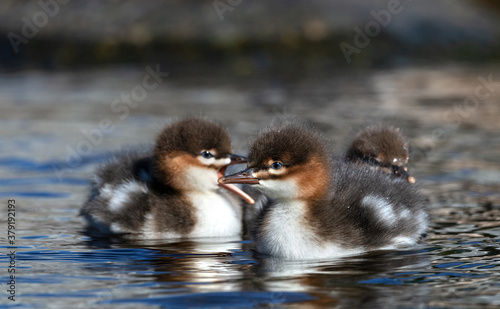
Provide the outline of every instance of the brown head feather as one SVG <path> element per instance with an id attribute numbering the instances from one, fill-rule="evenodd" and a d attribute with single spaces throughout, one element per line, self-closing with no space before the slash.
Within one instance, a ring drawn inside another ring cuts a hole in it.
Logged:
<path id="1" fill-rule="evenodd" d="M 291 119 L 277 119 L 273 125 L 259 133 L 255 139 L 250 149 L 248 157 L 248 165 L 259 179 L 293 179 L 298 186 L 296 194 L 296 198 L 317 199 L 324 198 L 324 195 L 328 193 L 328 189 L 331 179 L 331 161 L 329 152 L 326 145 L 328 144 L 323 136 L 313 128 L 301 122 Z M 274 161 L 282 163 L 283 167 L 283 172 L 272 170 L 271 166 Z"/>
<path id="2" fill-rule="evenodd" d="M 409 144 L 405 137 L 399 129 L 389 126 L 379 125 L 381 126 L 370 127 L 364 130 L 359 133 L 350 147 L 347 154 L 348 159 L 354 161 L 361 160 L 365 157 L 372 158 L 384 164 L 398 165 L 400 166 L 408 164 L 409 152 Z M 392 161 L 397 158 L 396 162 Z"/>
<path id="3" fill-rule="evenodd" d="M 206 120 L 202 118 L 188 118 L 179 121 L 167 126 L 162 132 L 157 139 L 154 153 L 155 157 L 162 157 L 177 152 L 184 152 L 194 156 L 199 155 L 202 150 L 216 149 L 218 157 L 226 156 L 232 152 L 230 136 L 226 130 L 220 125 L 214 122 Z"/>
<path id="4" fill-rule="evenodd" d="M 248 167 L 257 168 L 267 165 L 269 160 L 280 160 L 284 165 L 295 166 L 309 162 L 314 157 L 324 159 L 329 165 L 329 155 L 325 145 L 325 139 L 314 129 L 308 125 L 292 119 L 278 119 L 269 127 L 260 132 L 256 137 L 249 151 L 248 158 Z"/>
<path id="5" fill-rule="evenodd" d="M 165 127 L 156 140 L 154 151 L 154 160 L 156 164 L 156 174 L 159 179 L 168 184 L 173 185 L 172 180 L 176 178 L 174 175 L 181 172 L 186 163 L 190 162 L 195 165 L 202 165 L 193 158 L 198 156 L 203 150 L 215 150 L 216 158 L 225 157 L 232 152 L 231 141 L 228 132 L 220 125 L 214 122 L 201 118 L 186 118 Z M 173 159 L 179 157 L 178 161 Z M 193 157 L 190 161 L 189 156 Z M 176 164 L 180 162 L 184 162 L 181 164 Z"/>

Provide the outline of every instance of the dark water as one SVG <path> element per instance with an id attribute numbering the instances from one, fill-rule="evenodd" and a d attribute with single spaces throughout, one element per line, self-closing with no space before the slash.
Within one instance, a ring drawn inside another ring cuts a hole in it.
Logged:
<path id="1" fill-rule="evenodd" d="M 16 199 L 20 206 L 16 214 L 19 219 L 19 233 L 16 240 L 16 304 L 26 308 L 90 307 L 115 308 L 159 307 L 166 308 L 204 307 L 221 308 L 278 307 L 286 305 L 304 307 L 379 308 L 496 308 L 500 303 L 500 211 L 483 208 L 461 208 L 445 209 L 433 212 L 429 239 L 421 246 L 404 251 L 378 252 L 343 259 L 306 262 L 291 262 L 258 256 L 252 252 L 252 243 L 238 239 L 208 239 L 179 242 L 175 241 L 99 242 L 80 235 L 81 225 L 75 218 L 76 209 L 66 206 L 54 207 L 52 214 L 38 215 L 39 219 L 29 219 L 27 206 L 36 203 L 34 198 L 20 197 Z M 54 199 L 37 197 L 38 203 L 52 203 Z M 3 266 L 2 282 L 7 282 L 6 270 Z M 10 304 L 4 293 L 3 304 Z M 12 250 L 3 245 L 5 251 Z"/>
<path id="2" fill-rule="evenodd" d="M 15 77 L 19 88 L 24 83 L 33 88 L 33 93 L 22 94 L 7 81 L 0 84 L 4 109 L 0 139 L 0 165 L 1 237 L 0 306 L 16 306 L 20 308 L 229 308 L 274 307 L 308 308 L 319 307 L 354 308 L 493 308 L 500 307 L 500 158 L 498 90 L 457 127 L 443 121 L 441 115 L 474 90 L 477 76 L 490 74 L 490 67 L 483 71 L 453 68 L 446 70 L 410 70 L 390 72 L 369 72 L 361 76 L 333 76 L 323 80 L 304 79 L 291 86 L 280 81 L 265 85 L 257 81 L 230 86 L 222 82 L 167 82 L 159 93 L 152 93 L 127 119 L 119 120 L 108 108 L 109 102 L 134 85 L 136 77 L 141 80 L 142 72 L 121 74 L 119 84 L 106 79 L 106 74 L 69 76 L 78 81 L 73 83 L 59 75 L 28 74 Z M 276 113 L 281 113 L 284 109 L 312 121 L 340 144 L 363 123 L 371 121 L 395 122 L 406 130 L 416 151 L 426 154 L 413 163 L 413 171 L 422 190 L 429 198 L 431 225 L 426 243 L 408 250 L 379 252 L 344 259 L 303 262 L 290 262 L 263 257 L 253 252 L 253 243 L 239 239 L 201 239 L 181 242 L 164 240 L 124 242 L 95 241 L 81 234 L 83 223 L 76 215 L 86 196 L 87 184 L 96 165 L 106 159 L 106 152 L 127 145 L 150 142 L 167 117 L 201 112 L 225 123 L 235 139 L 235 148 L 244 154 L 246 137 Z M 76 149 L 81 141 L 88 139 L 82 131 L 93 130 L 102 117 L 114 118 L 116 130 L 105 136 L 89 152 L 74 158 L 68 157 L 68 147 Z M 15 200 L 15 238 L 13 246 L 7 243 L 9 200 Z M 15 302 L 8 299 L 9 266 L 13 260 L 6 254 L 15 250 Z M 446 128 L 447 135 L 436 141 L 429 151 L 423 151 L 435 128 Z M 301 105 L 311 99 L 314 105 Z"/>

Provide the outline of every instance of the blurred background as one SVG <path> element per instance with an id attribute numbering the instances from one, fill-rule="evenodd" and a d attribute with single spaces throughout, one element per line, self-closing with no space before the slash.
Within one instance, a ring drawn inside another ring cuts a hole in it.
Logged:
<path id="1" fill-rule="evenodd" d="M 165 122 L 187 115 L 202 115 L 218 120 L 227 126 L 234 138 L 236 151 L 246 153 L 248 137 L 277 114 L 294 114 L 312 122 L 327 133 L 341 153 L 356 132 L 367 125 L 384 122 L 401 127 L 410 138 L 413 146 L 412 168 L 434 205 L 499 204 L 500 110 L 500 5 L 497 1 L 475 0 L 265 1 L 229 0 L 137 1 L 119 0 L 97 1 L 46 0 L 34 1 L 7 0 L 0 3 L 0 127 L 1 164 L 10 177 L 25 172 L 46 173 L 63 180 L 72 177 L 88 179 L 96 163 L 105 158 L 107 152 L 131 145 L 151 142 Z"/>
<path id="2" fill-rule="evenodd" d="M 6 208 L 8 200 L 16 200 L 16 227 L 18 302 L 23 308 L 137 308 L 137 302 L 147 308 L 224 307 L 281 306 L 320 308 L 340 304 L 340 308 L 406 308 L 410 302 L 414 307 L 451 308 L 497 308 L 499 304 L 500 228 L 500 0 L 347 0 L 327 1 L 305 0 L 177 0 L 173 1 L 133 0 L 4 0 L 0 4 L 0 195 Z M 343 153 L 358 131 L 369 125 L 383 123 L 400 127 L 413 145 L 409 169 L 429 201 L 431 221 L 426 244 L 412 250 L 317 264 L 291 265 L 256 260 L 247 241 L 169 243 L 165 240 L 110 244 L 95 242 L 81 234 L 83 222 L 77 213 L 88 195 L 88 183 L 96 167 L 121 148 L 149 146 L 165 124 L 187 115 L 199 115 L 219 121 L 230 131 L 236 153 L 246 154 L 250 136 L 277 115 L 292 114 L 316 125 L 331 139 L 336 154 Z M 279 269 L 294 272 L 285 276 Z M 277 275 L 269 274 L 277 266 Z"/>
<path id="3" fill-rule="evenodd" d="M 500 4 L 492 0 L 432 0 L 413 1 L 409 0 L 331 1 L 267 1 L 263 3 L 243 0 L 133 1 L 122 0 L 92 1 L 49 0 L 33 1 L 2 0 L 0 18 L 2 69 L 11 72 L 29 69 L 50 70 L 71 70 L 108 67 L 112 65 L 130 65 L 160 63 L 177 75 L 221 74 L 225 76 L 282 75 L 300 77 L 309 74 L 327 73 L 343 68 L 355 69 L 456 62 L 483 63 L 500 60 L 499 45 L 500 28 L 499 21 Z M 345 54 L 339 45 L 343 42 L 352 46 L 350 60 L 346 61 Z M 357 32 L 354 28 L 360 29 L 366 37 L 354 42 Z"/>

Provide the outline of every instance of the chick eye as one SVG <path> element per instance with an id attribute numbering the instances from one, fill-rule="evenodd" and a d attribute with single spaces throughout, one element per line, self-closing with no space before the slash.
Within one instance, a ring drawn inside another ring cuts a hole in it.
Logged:
<path id="1" fill-rule="evenodd" d="M 211 152 L 207 151 L 203 151 L 201 154 L 202 157 L 206 159 L 209 159 L 213 157 L 213 154 Z"/>
<path id="2" fill-rule="evenodd" d="M 284 165 L 280 162 L 273 162 L 270 167 L 271 168 L 275 170 L 280 170 L 283 166 Z"/>

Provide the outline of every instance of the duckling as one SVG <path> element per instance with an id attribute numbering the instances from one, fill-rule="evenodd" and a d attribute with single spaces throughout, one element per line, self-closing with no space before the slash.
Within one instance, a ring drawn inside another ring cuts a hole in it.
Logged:
<path id="1" fill-rule="evenodd" d="M 407 166 L 410 154 L 410 147 L 406 138 L 399 129 L 391 126 L 379 125 L 380 126 L 369 127 L 365 129 L 358 134 L 345 155 L 345 161 L 360 164 L 367 164 L 375 168 L 406 180 L 411 183 L 415 183 L 415 178 L 409 175 Z"/>
<path id="2" fill-rule="evenodd" d="M 220 237 L 240 235 L 242 231 L 242 210 L 238 199 L 219 188 L 224 188 L 237 194 L 249 203 L 254 203 L 248 195 L 233 185 L 219 185 L 216 180 L 222 176 L 227 165 L 246 163 L 246 158 L 232 154 L 232 150 L 230 138 L 226 130 L 218 124 L 201 118 L 188 118 L 166 126 L 157 139 L 153 149 L 138 150 L 122 153 L 97 171 L 91 184 L 90 196 L 79 213 L 87 220 L 87 233 L 93 236 L 104 237 L 115 234 L 130 236 L 134 238 L 167 238 Z"/>
<path id="3" fill-rule="evenodd" d="M 254 226 L 253 236 L 257 252 L 286 259 L 318 259 L 347 256 L 380 249 L 395 249 L 415 245 L 427 228 L 427 215 L 424 198 L 418 192 L 416 186 L 379 172 L 363 165 L 348 164 L 341 159 L 332 159 L 324 138 L 314 129 L 295 120 L 278 120 L 274 124 L 257 135 L 248 153 L 248 168 L 238 173 L 219 178 L 219 183 L 225 184 L 244 183 L 253 185 L 271 197 L 273 202 L 265 206 Z"/>

